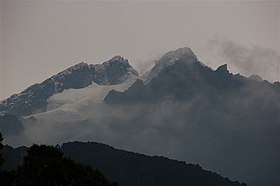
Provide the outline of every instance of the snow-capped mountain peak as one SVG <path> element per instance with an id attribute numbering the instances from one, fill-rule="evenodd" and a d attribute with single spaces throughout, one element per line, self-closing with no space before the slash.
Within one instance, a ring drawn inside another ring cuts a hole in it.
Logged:
<path id="1" fill-rule="evenodd" d="M 173 61 L 175 58 L 175 60 L 178 59 L 176 60 L 182 59 L 188 57 L 195 59 L 197 59 L 197 57 L 190 48 L 186 47 L 182 47 L 184 48 L 180 48 L 176 50 L 168 52 L 164 55 L 162 57 L 159 61 L 165 60 L 169 61 Z"/>
<path id="2" fill-rule="evenodd" d="M 116 56 L 111 59 L 107 61 L 102 64 L 90 65 L 84 62 L 79 63 L 70 67 L 63 71 L 49 78 L 41 83 L 35 84 L 29 87 L 21 93 L 14 95 L 7 99 L 3 101 L 0 105 L 0 115 L 9 114 L 24 116 L 44 111 L 48 103 L 48 98 L 55 94 L 60 93 L 68 89 L 79 89 L 87 87 L 95 83 L 99 85 L 115 85 L 120 84 L 133 77 L 138 77 L 138 73 L 128 62 L 128 60 L 120 56 Z"/>
<path id="3" fill-rule="evenodd" d="M 161 57 L 160 59 L 155 61 L 155 66 L 149 71 L 142 76 L 143 81 L 144 79 L 145 84 L 152 80 L 155 77 L 165 68 L 174 64 L 177 62 L 183 62 L 187 64 L 191 64 L 195 62 L 199 63 L 200 65 L 204 66 L 203 64 L 198 61 L 197 57 L 189 47 L 184 47 L 173 51 L 168 52 Z"/>

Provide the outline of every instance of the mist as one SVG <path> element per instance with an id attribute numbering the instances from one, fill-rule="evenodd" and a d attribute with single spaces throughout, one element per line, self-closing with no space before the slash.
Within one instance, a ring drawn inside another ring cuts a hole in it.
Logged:
<path id="1" fill-rule="evenodd" d="M 274 114 L 279 113 L 280 107 L 278 94 L 269 89 L 261 89 L 252 82 L 249 87 L 245 87 L 233 93 L 229 97 L 221 96 L 213 102 L 207 94 L 199 94 L 188 100 L 182 101 L 171 99 L 166 99 L 158 103 L 135 103 L 127 105 L 114 105 L 106 104 L 102 101 L 110 89 L 109 86 L 101 86 L 96 89 L 96 93 L 100 94 L 99 99 L 84 98 L 75 104 L 63 99 L 63 103 L 50 107 L 48 112 L 23 118 L 24 131 L 16 138 L 6 138 L 5 142 L 14 146 L 25 145 L 29 146 L 34 143 L 55 145 L 70 141 L 94 141 L 112 145 L 117 148 L 152 155 L 158 155 L 185 161 L 190 163 L 199 164 L 206 169 L 212 170 L 224 176 L 257 186 L 266 185 L 275 185 L 277 181 L 277 171 L 280 167 L 278 146 L 280 146 L 279 129 L 280 118 Z M 57 102 L 68 95 L 69 100 L 75 100 L 71 91 L 75 91 L 79 94 L 78 90 L 68 90 L 63 95 L 50 98 Z M 130 86 L 123 86 L 122 88 L 114 87 L 119 91 L 123 91 Z M 92 97 L 96 97 L 95 90 L 91 89 Z M 259 100 L 263 101 L 256 107 L 255 105 Z"/>
<path id="2" fill-rule="evenodd" d="M 219 65 L 228 64 L 230 71 L 234 73 L 239 73 L 244 76 L 249 77 L 252 75 L 257 75 L 261 76 L 265 80 L 272 82 L 280 81 L 280 55 L 278 51 L 273 49 L 256 45 L 246 45 L 241 42 L 237 42 L 221 36 L 217 36 L 212 38 L 203 46 L 198 47 L 196 51 L 200 54 L 199 56 L 206 64 L 216 69 Z"/>

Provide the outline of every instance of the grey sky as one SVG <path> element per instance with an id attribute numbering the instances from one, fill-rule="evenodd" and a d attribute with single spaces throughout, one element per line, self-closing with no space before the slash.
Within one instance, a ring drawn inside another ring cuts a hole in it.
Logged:
<path id="1" fill-rule="evenodd" d="M 236 55 L 224 55 L 225 52 L 212 52 L 216 43 L 215 49 L 224 46 L 224 42 L 212 42 L 217 37 L 219 41 L 224 40 L 242 48 L 254 50 L 256 46 L 273 52 L 262 52 L 274 56 L 272 62 L 276 67 L 279 60 L 280 46 L 280 1 L 238 2 L 221 1 L 149 2 L 122 2 L 116 1 L 112 2 L 82 1 L 25 1 L 1 0 L 0 8 L 1 22 L 0 33 L 1 37 L 0 90 L 0 100 L 20 91 L 33 84 L 41 81 L 72 65 L 82 61 L 89 63 L 101 63 L 116 55 L 121 55 L 128 59 L 133 66 L 142 73 L 153 61 L 165 52 L 185 46 L 191 47 L 201 61 L 215 68 L 220 64 L 228 63 L 234 72 L 241 72 L 248 75 L 255 69 L 263 76 L 271 81 L 280 80 L 279 68 L 268 73 L 266 67 L 270 62 L 268 57 L 257 63 L 253 63 L 259 68 L 250 68 L 250 65 L 239 65 L 247 60 L 238 60 L 237 66 L 232 58 Z M 265 73 L 270 75 L 262 74 L 262 69 L 265 69 Z M 258 60 L 258 57 L 248 58 Z M 255 52 L 248 53 L 253 56 Z"/>

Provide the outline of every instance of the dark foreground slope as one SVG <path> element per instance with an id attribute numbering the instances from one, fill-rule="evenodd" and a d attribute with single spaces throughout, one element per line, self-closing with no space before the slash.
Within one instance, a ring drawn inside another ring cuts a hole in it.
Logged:
<path id="1" fill-rule="evenodd" d="M 213 172 L 203 170 L 199 165 L 187 164 L 185 162 L 173 160 L 167 158 L 155 156 L 152 157 L 136 153 L 129 152 L 122 150 L 117 150 L 110 146 L 98 143 L 69 142 L 62 145 L 61 149 L 67 157 L 87 165 L 89 165 L 101 171 L 109 180 L 113 180 L 124 186 L 128 185 L 131 186 L 173 186 L 232 186 L 247 185 L 236 182 L 231 182 L 228 178 L 224 178 Z M 11 159 L 7 162 L 18 161 L 18 159 Z M 16 154 L 11 157 L 18 157 Z M 13 153 L 17 153 L 16 149 Z M 11 147 L 4 147 L 7 148 L 11 149 Z"/>
<path id="2" fill-rule="evenodd" d="M 33 145 L 27 150 L 27 154 L 24 158 L 23 164 L 19 166 L 16 170 L 10 171 L 0 171 L 0 186 L 21 186 L 25 185 L 28 186 L 48 186 L 50 185 L 57 186 L 117 186 L 117 183 L 111 183 L 97 170 L 92 169 L 90 166 L 86 166 L 80 163 L 78 163 L 64 156 L 63 152 L 62 152 L 57 148 L 51 146 L 41 145 Z"/>

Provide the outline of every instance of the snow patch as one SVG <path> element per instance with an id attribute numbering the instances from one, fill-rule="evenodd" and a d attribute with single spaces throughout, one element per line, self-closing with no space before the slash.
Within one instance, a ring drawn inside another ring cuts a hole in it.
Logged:
<path id="1" fill-rule="evenodd" d="M 174 51 L 167 52 L 166 54 L 162 56 L 159 60 L 155 61 L 155 65 L 151 70 L 147 72 L 141 77 L 145 84 L 146 84 L 149 82 L 155 77 L 165 68 L 174 64 L 178 61 L 181 60 L 187 63 L 190 63 L 197 62 L 202 65 L 204 65 L 197 60 L 197 56 L 193 53 L 191 49 L 187 47 L 183 47 L 185 48 L 180 48 Z"/>
<path id="2" fill-rule="evenodd" d="M 71 122 L 76 121 L 80 121 L 86 119 L 86 113 L 87 108 L 94 108 L 95 106 L 97 110 L 99 105 L 103 104 L 103 100 L 110 90 L 123 91 L 127 89 L 136 81 L 137 77 L 133 75 L 128 80 L 121 84 L 115 85 L 99 85 L 95 83 L 87 87 L 80 89 L 69 89 L 57 94 L 55 94 L 48 99 L 47 111 L 29 116 L 24 117 L 28 118 L 32 116 L 37 119 L 46 121 L 49 120 L 67 121 Z M 95 109 L 90 109 L 93 110 Z"/>

